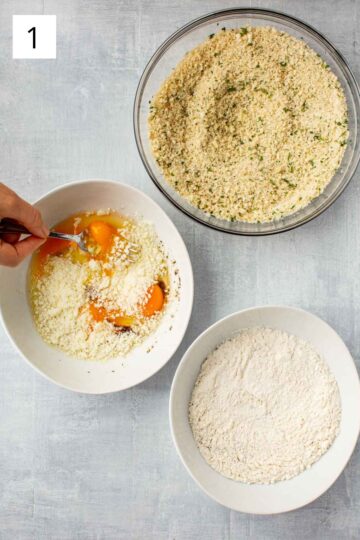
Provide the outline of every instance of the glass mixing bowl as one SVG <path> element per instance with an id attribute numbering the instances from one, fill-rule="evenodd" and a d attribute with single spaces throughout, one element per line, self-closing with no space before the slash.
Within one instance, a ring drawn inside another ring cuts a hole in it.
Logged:
<path id="1" fill-rule="evenodd" d="M 327 39 L 310 26 L 299 20 L 281 13 L 259 9 L 231 9 L 215 12 L 194 20 L 171 35 L 158 49 L 148 63 L 141 77 L 136 94 L 134 106 L 134 127 L 136 141 L 141 158 L 149 175 L 157 186 L 170 201 L 190 217 L 210 227 L 229 233 L 248 235 L 266 235 L 285 231 L 301 225 L 316 217 L 329 207 L 340 195 L 351 179 L 356 169 L 360 155 L 359 125 L 360 111 L 359 89 L 353 75 L 344 58 Z M 312 201 L 309 205 L 295 213 L 278 220 L 267 223 L 248 223 L 239 221 L 231 222 L 213 217 L 193 206 L 170 186 L 153 158 L 148 137 L 148 126 L 149 102 L 172 70 L 188 51 L 192 49 L 223 27 L 235 28 L 249 26 L 271 26 L 278 30 L 287 32 L 297 38 L 302 39 L 321 56 L 338 78 L 346 95 L 349 124 L 349 138 L 346 150 L 340 167 L 322 194 Z"/>

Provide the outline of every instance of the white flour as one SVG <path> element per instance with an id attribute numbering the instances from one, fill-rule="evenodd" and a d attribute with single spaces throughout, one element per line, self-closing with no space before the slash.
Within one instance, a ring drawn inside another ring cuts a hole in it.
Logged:
<path id="1" fill-rule="evenodd" d="M 338 434 L 341 416 L 341 406 L 338 386 L 326 363 L 308 343 L 293 335 L 270 328 L 245 329 L 235 337 L 225 342 L 209 355 L 203 364 L 194 387 L 189 407 L 189 418 L 194 436 L 201 453 L 209 465 L 224 476 L 247 483 L 272 483 L 294 477 L 317 461 L 329 448 Z"/>

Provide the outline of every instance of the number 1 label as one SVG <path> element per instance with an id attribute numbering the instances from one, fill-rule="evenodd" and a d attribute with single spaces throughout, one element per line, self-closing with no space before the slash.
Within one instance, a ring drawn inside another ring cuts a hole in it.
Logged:
<path id="1" fill-rule="evenodd" d="M 29 33 L 33 32 L 33 44 L 32 46 L 34 50 L 36 47 L 36 27 L 32 27 L 28 32 Z"/>
<path id="2" fill-rule="evenodd" d="M 13 15 L 13 59 L 52 59 L 56 58 L 56 15 Z"/>

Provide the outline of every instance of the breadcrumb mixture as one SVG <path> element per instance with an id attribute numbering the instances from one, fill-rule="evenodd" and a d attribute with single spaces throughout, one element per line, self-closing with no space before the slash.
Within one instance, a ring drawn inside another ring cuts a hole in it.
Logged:
<path id="1" fill-rule="evenodd" d="M 150 104 L 149 133 L 153 154 L 167 181 L 194 206 L 211 215 L 230 221 L 268 222 L 293 213 L 305 206 L 322 192 L 340 165 L 348 139 L 348 126 L 346 99 L 338 79 L 319 55 L 302 41 L 270 27 L 246 27 L 228 30 L 224 28 L 188 53 L 162 85 Z"/>
<path id="2" fill-rule="evenodd" d="M 166 308 L 149 317 L 142 316 L 141 307 L 148 300 L 150 287 L 163 279 L 169 301 L 171 294 L 168 281 L 168 262 L 163 246 L 149 221 L 124 221 L 120 237 L 116 239 L 106 262 L 92 258 L 86 258 L 74 245 L 64 254 L 47 257 L 41 274 L 31 279 L 30 296 L 36 327 L 45 342 L 58 348 L 69 355 L 86 360 L 105 360 L 117 356 L 125 356 L 132 349 L 139 344 L 157 328 Z M 103 309 L 109 314 L 120 309 L 131 322 L 131 328 L 120 327 L 105 316 L 97 320 L 92 317 L 92 310 L 101 315 Z M 129 263 L 129 242 L 139 247 L 139 253 L 135 262 Z M 106 214 L 98 212 L 98 216 Z"/>

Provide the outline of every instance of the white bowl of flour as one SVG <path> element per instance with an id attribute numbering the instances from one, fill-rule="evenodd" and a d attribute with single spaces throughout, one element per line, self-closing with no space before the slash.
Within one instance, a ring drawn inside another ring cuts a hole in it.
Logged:
<path id="1" fill-rule="evenodd" d="M 117 182 L 104 180 L 90 180 L 66 184 L 55 189 L 40 199 L 35 205 L 40 209 L 47 224 L 51 226 L 71 215 L 85 211 L 96 211 L 109 208 L 125 216 L 151 223 L 168 257 L 170 291 L 169 300 L 165 313 L 155 331 L 125 356 L 119 356 L 103 361 L 99 358 L 92 360 L 84 360 L 67 355 L 59 349 L 45 343 L 35 328 L 27 297 L 27 273 L 29 261 L 24 261 L 17 269 L 0 268 L 0 281 L 6 285 L 0 289 L 0 314 L 6 331 L 18 351 L 29 364 L 47 378 L 59 385 L 74 391 L 97 394 L 120 391 L 138 384 L 152 376 L 169 360 L 179 345 L 186 330 L 191 313 L 193 300 L 193 277 L 191 264 L 186 247 L 176 228 L 161 208 L 142 192 L 128 185 Z M 171 290 L 178 291 L 175 298 L 170 300 Z"/>
<path id="2" fill-rule="evenodd" d="M 330 326 L 317 317 L 303 310 L 280 306 L 265 306 L 240 311 L 217 322 L 198 337 L 185 354 L 175 374 L 170 397 L 170 422 L 175 446 L 187 470 L 200 487 L 214 500 L 232 509 L 248 513 L 269 514 L 284 512 L 306 505 L 326 491 L 341 473 L 350 457 L 358 438 L 360 427 L 360 386 L 357 372 L 350 354 L 342 340 Z"/>

